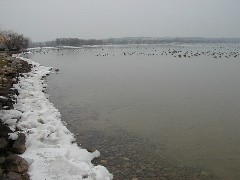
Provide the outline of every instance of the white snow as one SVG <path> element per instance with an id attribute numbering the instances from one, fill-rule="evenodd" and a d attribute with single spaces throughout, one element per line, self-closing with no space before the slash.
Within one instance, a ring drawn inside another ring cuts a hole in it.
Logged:
<path id="1" fill-rule="evenodd" d="M 31 179 L 36 180 L 82 180 L 80 179 L 89 180 L 109 180 L 113 178 L 112 174 L 110 174 L 106 168 L 100 165 L 94 166 L 90 161 L 101 154 L 97 151 L 90 153 L 87 150 L 77 146 L 74 142 L 75 139 L 73 134 L 64 126 L 61 120 L 61 115 L 59 112 L 48 99 L 47 95 L 42 92 L 46 86 L 43 77 L 50 73 L 50 69 L 42 66 L 28 59 L 19 56 L 17 57 L 33 65 L 32 71 L 24 75 L 24 77 L 19 77 L 19 83 L 14 85 L 18 90 L 19 94 L 17 97 L 17 104 L 15 104 L 13 110 L 4 110 L 0 111 L 0 118 L 9 125 L 11 129 L 21 129 L 26 135 L 26 150 L 22 157 L 27 159 L 31 164 L 28 172 Z M 17 138 L 12 133 L 9 138 Z"/>
<path id="2" fill-rule="evenodd" d="M 14 133 L 8 133 L 9 137 L 9 139 L 14 140 L 16 140 L 18 138 L 18 134 Z"/>

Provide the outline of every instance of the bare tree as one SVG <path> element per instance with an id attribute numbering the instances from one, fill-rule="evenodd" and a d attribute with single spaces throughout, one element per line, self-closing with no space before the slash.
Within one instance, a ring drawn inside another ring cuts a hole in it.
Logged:
<path id="1" fill-rule="evenodd" d="M 12 51 L 13 50 L 20 51 L 18 50 L 26 49 L 28 46 L 30 41 L 29 38 L 24 37 L 22 34 L 19 34 L 12 31 L 6 31 L 2 33 L 3 35 L 4 43 L 8 49 L 8 50 Z"/>

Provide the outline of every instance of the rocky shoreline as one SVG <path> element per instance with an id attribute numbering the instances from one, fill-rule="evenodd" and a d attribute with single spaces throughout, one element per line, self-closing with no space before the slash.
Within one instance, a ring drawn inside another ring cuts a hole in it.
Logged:
<path id="1" fill-rule="evenodd" d="M 18 155 L 25 153 L 25 147 L 26 135 L 18 129 L 13 130 L 8 127 L 8 125 L 3 123 L 0 118 L 0 179 L 7 180 L 29 180 L 29 175 L 27 174 L 28 166 L 28 162 Z M 0 111 L 13 109 L 13 105 L 17 102 L 18 90 L 13 88 L 14 84 L 18 83 L 18 77 L 23 75 L 21 73 L 27 73 L 31 71 L 31 66 L 25 61 L 9 56 L 5 53 L 1 53 L 0 56 Z"/>

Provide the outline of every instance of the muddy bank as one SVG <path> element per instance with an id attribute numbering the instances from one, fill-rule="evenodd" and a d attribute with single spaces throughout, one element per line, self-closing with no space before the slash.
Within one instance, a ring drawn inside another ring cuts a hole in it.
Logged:
<path id="1" fill-rule="evenodd" d="M 26 180 L 30 179 L 27 173 L 28 168 L 28 164 L 26 160 L 16 154 L 23 154 L 25 150 L 25 143 L 26 139 L 25 134 L 21 133 L 20 129 L 16 129 L 15 132 L 2 122 L 0 118 L 0 179 L 6 179 L 13 180 L 11 179 Z M 18 77 L 23 75 L 20 73 L 26 73 L 31 71 L 31 65 L 24 61 L 16 58 L 11 57 L 4 53 L 0 54 L 0 111 L 13 109 L 13 105 L 17 102 L 18 90 L 13 88 L 14 84 L 18 83 Z"/>

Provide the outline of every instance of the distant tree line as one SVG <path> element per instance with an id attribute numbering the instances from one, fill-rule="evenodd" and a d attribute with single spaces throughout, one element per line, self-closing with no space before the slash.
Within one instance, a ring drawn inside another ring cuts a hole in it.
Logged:
<path id="1" fill-rule="evenodd" d="M 240 43 L 240 38 L 213 38 L 193 37 L 189 37 L 169 38 L 160 38 L 140 37 L 129 37 L 125 38 L 116 38 L 104 39 L 100 40 L 92 39 L 87 40 L 75 38 L 58 38 L 52 41 L 42 42 L 36 42 L 31 45 L 33 47 L 41 47 L 48 46 L 52 47 L 65 46 L 74 46 L 79 47 L 85 45 L 102 45 L 129 44 L 155 44 L 176 43 Z"/>
<path id="2" fill-rule="evenodd" d="M 24 49 L 28 48 L 30 41 L 30 39 L 22 34 L 17 33 L 13 31 L 7 30 L 9 31 L 0 31 L 0 40 L 1 38 L 0 45 L 1 45 L 0 48 L 1 50 L 16 51 L 24 50 Z"/>
<path id="3" fill-rule="evenodd" d="M 112 39 L 103 40 L 103 44 L 157 44 L 174 43 L 240 43 L 240 38 L 212 38 L 194 37 L 188 37 L 170 38 L 133 38 L 129 37 L 131 38 L 110 38 Z"/>
<path id="4" fill-rule="evenodd" d="M 59 46 L 75 46 L 90 45 L 101 45 L 103 43 L 102 40 L 91 39 L 87 40 L 80 39 L 76 38 L 57 38 L 55 41 L 56 45 Z"/>
<path id="5" fill-rule="evenodd" d="M 40 42 L 36 42 L 32 44 L 33 47 L 40 46 L 40 47 L 43 46 L 41 47 L 47 46 L 51 47 L 64 46 L 72 46 L 79 47 L 85 45 L 102 45 L 103 43 L 103 41 L 101 40 L 91 39 L 87 40 L 75 38 L 58 38 L 52 41 Z"/>

